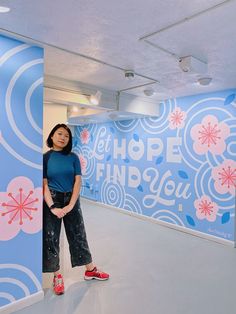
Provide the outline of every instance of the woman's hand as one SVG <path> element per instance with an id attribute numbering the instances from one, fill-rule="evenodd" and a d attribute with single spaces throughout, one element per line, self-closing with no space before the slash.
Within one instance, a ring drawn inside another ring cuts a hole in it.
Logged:
<path id="1" fill-rule="evenodd" d="M 51 211 L 52 213 L 60 219 L 64 217 L 66 213 L 64 209 L 65 208 L 53 208 Z"/>
<path id="2" fill-rule="evenodd" d="M 73 208 L 71 205 L 66 205 L 68 206 L 63 207 L 63 209 L 62 209 L 65 214 L 69 213 Z"/>

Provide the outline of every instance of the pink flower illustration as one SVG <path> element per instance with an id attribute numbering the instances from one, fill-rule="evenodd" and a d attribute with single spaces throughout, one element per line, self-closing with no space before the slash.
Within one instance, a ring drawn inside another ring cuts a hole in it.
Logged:
<path id="1" fill-rule="evenodd" d="M 236 185 L 236 162 L 233 160 L 228 160 L 230 159 L 226 160 L 220 165 L 212 169 L 212 176 L 215 181 L 214 186 L 216 191 L 221 194 L 224 194 L 228 192 L 233 195 L 235 195 Z"/>
<path id="2" fill-rule="evenodd" d="M 78 156 L 80 160 L 81 167 L 81 171 L 84 176 L 86 173 L 87 161 L 82 154 L 79 154 Z"/>
<path id="3" fill-rule="evenodd" d="M 219 154 L 223 153 L 226 147 L 225 140 L 230 134 L 230 130 L 228 126 L 223 122 L 219 123 L 216 117 L 211 115 L 208 115 L 203 119 L 201 124 L 196 124 L 191 130 L 190 134 L 194 142 L 193 148 L 196 153 L 200 155 L 207 153 L 209 150 L 213 154 Z"/>
<path id="4" fill-rule="evenodd" d="M 17 177 L 10 181 L 7 188 L 7 192 L 0 192 L 0 240 L 9 240 L 13 238 L 22 230 L 27 233 L 34 234 L 42 229 L 42 188 L 34 188 L 33 182 L 26 177 Z"/>
<path id="5" fill-rule="evenodd" d="M 195 200 L 194 205 L 196 209 L 196 214 L 197 218 L 201 220 L 205 219 L 211 222 L 214 222 L 216 219 L 216 215 L 218 211 L 218 207 L 217 204 L 211 201 L 210 197 L 206 196 L 208 195 L 204 195 L 199 199 Z"/>
<path id="6" fill-rule="evenodd" d="M 169 122 L 169 128 L 172 129 L 179 128 L 183 128 L 184 126 L 184 121 L 186 118 L 186 113 L 183 111 L 178 107 L 176 107 L 174 111 L 170 113 L 168 118 Z"/>
<path id="7" fill-rule="evenodd" d="M 80 132 L 80 137 L 82 145 L 83 144 L 87 144 L 89 142 L 90 132 L 85 128 Z"/>

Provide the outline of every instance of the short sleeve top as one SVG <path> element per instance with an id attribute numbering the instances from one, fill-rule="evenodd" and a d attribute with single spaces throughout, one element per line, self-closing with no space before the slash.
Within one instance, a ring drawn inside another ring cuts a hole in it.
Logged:
<path id="1" fill-rule="evenodd" d="M 80 161 L 78 157 L 75 153 L 64 154 L 63 152 L 50 150 L 43 155 L 43 177 L 47 179 L 49 188 L 56 191 L 63 192 L 71 192 L 73 189 L 76 174 L 77 175 L 81 175 L 81 168 Z"/>

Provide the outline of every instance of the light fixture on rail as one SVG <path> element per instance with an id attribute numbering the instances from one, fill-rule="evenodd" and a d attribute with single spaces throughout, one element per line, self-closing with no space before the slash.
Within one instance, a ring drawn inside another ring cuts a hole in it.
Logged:
<path id="1" fill-rule="evenodd" d="M 125 70 L 124 72 L 125 78 L 129 80 L 133 80 L 135 78 L 135 74 L 133 70 Z"/>
<path id="2" fill-rule="evenodd" d="M 11 10 L 10 9 L 9 7 L 1 6 L 0 7 L 0 13 L 7 13 Z"/>
<path id="3" fill-rule="evenodd" d="M 98 105 L 100 101 L 102 93 L 99 91 L 95 92 L 97 93 L 91 95 L 89 99 L 90 103 L 94 105 Z"/>

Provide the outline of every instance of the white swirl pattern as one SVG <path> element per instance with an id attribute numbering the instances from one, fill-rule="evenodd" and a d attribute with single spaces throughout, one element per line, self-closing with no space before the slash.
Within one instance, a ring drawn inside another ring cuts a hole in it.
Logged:
<path id="1" fill-rule="evenodd" d="M 177 225 L 184 226 L 185 226 L 183 222 L 180 218 L 180 217 L 176 215 L 176 214 L 171 211 L 167 210 L 159 210 L 154 213 L 153 213 L 152 217 L 159 220 L 163 220 L 164 221 L 169 220 L 173 223 Z M 165 215 L 162 214 L 164 213 Z"/>
<path id="2" fill-rule="evenodd" d="M 8 152 L 10 154 L 18 160 L 24 164 L 30 167 L 40 170 L 42 170 L 42 165 L 34 163 L 24 158 L 15 151 L 4 139 L 0 131 L 0 142 L 2 145 Z"/>
<path id="3" fill-rule="evenodd" d="M 140 205 L 139 203 L 132 195 L 126 194 L 125 197 L 125 201 L 124 208 L 132 212 L 139 213 L 137 214 L 142 214 L 142 210 Z"/>
<path id="4" fill-rule="evenodd" d="M 42 286 L 41 284 L 33 272 L 28 268 L 22 265 L 18 264 L 0 264 L 0 269 L 9 269 L 18 270 L 25 274 L 26 275 L 31 279 L 38 291 L 42 290 Z"/>
<path id="5" fill-rule="evenodd" d="M 101 188 L 101 201 L 106 204 L 109 204 L 116 207 L 120 208 L 124 208 L 125 198 L 125 194 L 124 187 L 119 184 L 118 182 L 116 183 L 112 183 L 112 179 L 114 178 L 111 178 L 111 181 L 107 180 L 104 180 L 104 181 Z"/>
<path id="6" fill-rule="evenodd" d="M 0 292 L 0 298 L 2 298 L 8 300 L 9 302 L 10 303 L 14 302 L 16 300 L 15 297 L 8 293 Z"/>
<path id="7" fill-rule="evenodd" d="M 13 39 L 0 35 L 0 67 L 1 87 L 0 100 L 1 104 L 0 117 L 0 147 L 2 168 L 1 169 L 1 196 L 6 195 L 10 196 L 11 194 L 7 189 L 12 187 L 11 183 L 17 175 L 21 177 L 23 186 L 14 186 L 15 189 L 19 188 L 20 194 L 20 203 L 24 187 L 24 179 L 26 176 L 34 183 L 28 187 L 33 189 L 33 186 L 40 186 L 42 181 L 42 135 L 43 83 L 43 49 L 38 47 L 34 47 Z M 4 251 L 4 254 L 0 254 L 0 308 L 8 312 L 10 308 L 4 308 L 12 303 L 29 297 L 36 292 L 42 293 L 41 276 L 41 261 L 37 260 L 40 254 L 41 230 L 37 229 L 36 236 L 31 235 L 23 232 L 14 236 L 11 240 L 6 239 L 6 244 L 2 242 L 0 250 Z M 0 219 L 1 224 L 1 228 L 0 232 L 8 232 L 7 228 L 16 228 L 13 226 L 3 225 L 3 219 Z M 20 264 L 33 265 L 33 271 Z M 34 223 L 38 224 L 33 220 L 31 225 L 28 226 L 31 231 Z M 16 252 L 22 251 L 20 256 Z M 30 190 L 29 195 L 34 192 Z M 13 197 L 16 202 L 18 198 Z M 4 263 L 8 260 L 8 264 Z"/>
<path id="8" fill-rule="evenodd" d="M 25 284 L 18 280 L 13 278 L 3 277 L 1 278 L 0 279 L 0 283 L 9 283 L 15 285 L 19 287 L 23 290 L 24 294 L 24 296 L 28 296 L 30 295 L 30 291 L 29 290 Z"/>
<path id="9" fill-rule="evenodd" d="M 14 56 L 20 52 L 24 50 L 29 48 L 30 46 L 26 44 L 21 44 L 23 45 L 20 45 L 11 49 L 12 50 L 8 50 L 0 59 L 0 67 L 10 58 L 13 56 Z"/>
<path id="10" fill-rule="evenodd" d="M 20 67 L 20 69 L 14 74 L 12 79 L 11 80 L 7 89 L 6 96 L 6 111 L 8 119 L 9 122 L 11 126 L 15 133 L 22 142 L 27 146 L 36 151 L 40 153 L 42 153 L 42 147 L 40 147 L 30 142 L 25 136 L 18 128 L 15 122 L 11 108 L 11 96 L 15 83 L 16 85 L 17 80 L 24 72 L 25 71 L 35 65 L 43 63 L 43 59 L 37 59 L 27 63 Z"/>
<path id="11" fill-rule="evenodd" d="M 129 132 L 135 129 L 136 126 L 138 125 L 139 121 L 138 119 L 132 119 L 134 120 L 119 121 L 115 121 L 114 124 L 119 131 L 124 132 Z"/>
<path id="12" fill-rule="evenodd" d="M 29 89 L 26 95 L 25 106 L 25 110 L 29 121 L 34 129 L 40 134 L 42 134 L 42 129 L 37 125 L 32 116 L 30 109 L 30 103 L 31 97 L 36 88 L 42 84 L 43 82 L 43 78 L 40 78 L 36 81 L 35 81 Z"/>
<path id="13" fill-rule="evenodd" d="M 25 297 L 29 296 L 31 294 L 31 290 L 35 287 L 37 291 L 41 291 L 42 287 L 39 281 L 32 271 L 26 267 L 22 265 L 16 264 L 0 264 L 0 270 L 10 270 L 15 271 L 15 270 L 19 271 L 19 279 L 18 278 L 8 277 L 0 277 L 0 283 L 8 283 L 11 290 L 7 292 L 0 292 L 0 298 L 5 298 L 8 302 L 8 304 L 13 302 L 19 298 L 14 295 L 15 293 L 15 285 L 19 290 L 20 288 Z M 25 275 L 27 279 L 20 279 L 21 277 L 24 278 Z M 15 272 L 13 276 L 16 276 Z M 20 275 L 24 275 L 23 277 Z M 25 282 L 21 281 L 24 280 Z M 32 285 L 33 282 L 33 287 Z"/>
<path id="14" fill-rule="evenodd" d="M 191 141 L 189 141 L 189 136 L 192 123 L 192 121 L 202 114 L 202 113 L 211 114 L 212 110 L 215 112 L 223 113 L 227 116 L 231 117 L 232 119 L 232 115 L 226 110 L 222 108 L 216 107 L 213 105 L 209 109 L 209 106 L 200 110 L 198 109 L 195 113 L 196 106 L 200 106 L 198 105 L 203 104 L 206 102 L 212 101 L 214 103 L 213 101 L 222 101 L 225 99 L 219 98 L 208 98 L 199 101 L 193 104 L 186 112 L 188 119 L 184 129 L 184 132 L 182 136 L 184 141 L 184 146 L 183 144 L 182 148 L 178 148 L 185 163 L 191 168 L 196 171 L 197 171 L 200 165 L 202 164 L 203 160 L 198 155 L 198 159 L 191 151 L 192 147 Z M 177 130 L 177 136 L 181 138 L 181 130 Z"/>
<path id="15" fill-rule="evenodd" d="M 209 223 L 217 231 L 210 234 L 220 237 L 217 230 L 227 230 L 229 237 L 233 241 L 234 212 L 234 196 L 229 193 L 221 194 L 216 190 L 212 172 L 215 167 L 220 167 L 224 161 L 230 159 L 235 160 L 236 152 L 236 122 L 231 100 L 235 95 L 234 91 L 226 91 L 213 94 L 213 97 L 197 96 L 168 100 L 164 102 L 160 117 L 148 118 L 110 123 L 103 126 L 104 131 L 99 138 L 99 153 L 100 159 L 94 161 L 100 163 L 98 183 L 95 172 L 91 178 L 91 184 L 95 180 L 97 185 L 101 184 L 101 192 L 98 196 L 102 202 L 140 214 L 181 226 L 209 234 Z M 230 129 L 230 134 L 225 139 L 226 148 L 222 154 L 212 153 L 211 149 L 202 154 L 195 152 L 194 141 L 190 135 L 193 127 L 200 124 L 207 115 L 215 116 L 218 121 L 227 125 Z M 203 206 L 208 205 L 203 201 L 202 196 L 209 198 L 211 202 L 215 203 L 216 216 L 215 220 L 207 216 L 207 212 L 200 216 L 207 209 L 201 208 L 202 212 L 195 206 Z M 183 113 L 181 126 L 174 129 L 169 121 L 170 115 L 178 107 Z M 133 142 L 140 142 L 144 145 L 143 154 L 138 161 L 129 152 Z M 114 166 L 124 170 L 122 174 L 122 182 L 126 182 L 124 187 L 113 183 L 111 176 L 114 172 Z M 116 143 L 112 145 L 114 139 L 123 144 L 119 146 L 119 153 L 123 153 L 126 158 L 121 159 L 113 158 L 118 151 Z M 157 170 L 149 180 L 143 176 L 144 171 L 152 167 Z M 133 185 L 130 167 L 136 168 L 137 177 L 133 176 L 139 184 Z M 152 206 L 143 202 L 150 192 L 153 199 Z M 149 139 L 157 138 L 163 146 L 154 145 Z M 107 142 L 111 143 L 105 152 L 105 146 Z M 173 210 L 179 205 L 179 211 Z M 89 146 L 94 149 L 93 143 Z M 109 168 L 105 164 L 109 162 Z M 169 187 L 171 182 L 172 191 Z M 223 97 L 214 97 L 219 95 Z"/>

